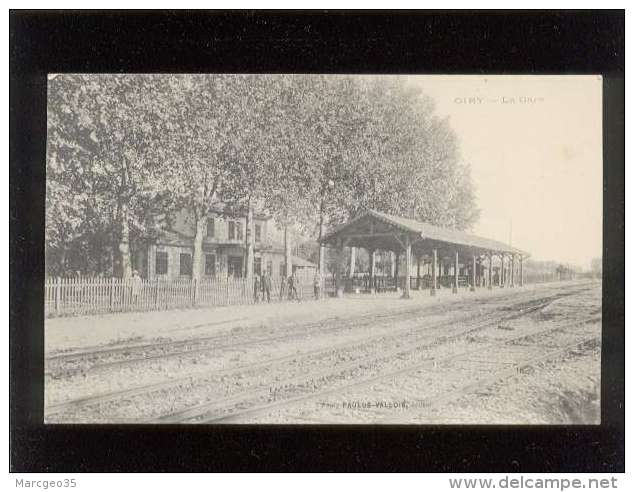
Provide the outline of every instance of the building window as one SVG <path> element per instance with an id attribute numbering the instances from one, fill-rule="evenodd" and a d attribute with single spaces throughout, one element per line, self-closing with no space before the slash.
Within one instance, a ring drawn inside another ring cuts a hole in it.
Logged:
<path id="1" fill-rule="evenodd" d="M 286 272 L 286 267 L 285 263 L 280 263 L 279 270 L 280 277 L 285 278 Z"/>
<path id="2" fill-rule="evenodd" d="M 257 224 L 255 226 L 255 242 L 260 242 L 261 240 L 261 225 Z"/>
<path id="3" fill-rule="evenodd" d="M 156 260 L 155 271 L 156 275 L 166 275 L 168 272 L 168 252 L 156 252 Z"/>
<path id="4" fill-rule="evenodd" d="M 191 276 L 192 274 L 192 258 L 191 254 L 187 253 L 180 253 L 180 275 L 184 275 Z"/>
<path id="5" fill-rule="evenodd" d="M 259 276 L 263 275 L 262 274 L 262 263 L 261 258 L 254 258 L 254 273 Z"/>
<path id="6" fill-rule="evenodd" d="M 216 262 L 216 256 L 213 254 L 206 254 L 205 257 L 205 275 L 210 276 L 215 276 L 216 272 L 215 264 Z"/>
<path id="7" fill-rule="evenodd" d="M 206 236 L 209 238 L 213 238 L 215 234 L 215 227 L 214 218 L 208 218 L 207 221 L 207 227 Z"/>
<path id="8" fill-rule="evenodd" d="M 234 277 L 238 278 L 242 277 L 243 267 L 243 257 L 228 257 L 228 274 L 230 277 Z"/>
<path id="9" fill-rule="evenodd" d="M 232 240 L 236 238 L 236 225 L 234 221 L 228 221 L 228 240 Z"/>
<path id="10" fill-rule="evenodd" d="M 243 239 L 243 232 L 242 225 L 240 222 L 236 222 L 236 233 L 238 241 Z"/>

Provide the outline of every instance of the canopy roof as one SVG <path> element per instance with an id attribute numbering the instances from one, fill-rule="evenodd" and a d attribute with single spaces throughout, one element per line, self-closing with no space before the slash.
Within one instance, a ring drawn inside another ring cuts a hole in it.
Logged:
<path id="1" fill-rule="evenodd" d="M 513 254 L 528 257 L 528 253 L 501 242 L 455 230 L 440 227 L 410 219 L 387 214 L 373 210 L 368 210 L 346 223 L 328 232 L 322 239 L 322 243 L 334 245 L 341 239 L 348 246 L 397 251 L 403 250 L 405 237 L 409 237 L 414 253 L 418 255 L 429 255 L 432 249 L 438 249 L 440 254 L 450 254 L 455 253 L 483 255 L 488 253 L 497 254 Z"/>

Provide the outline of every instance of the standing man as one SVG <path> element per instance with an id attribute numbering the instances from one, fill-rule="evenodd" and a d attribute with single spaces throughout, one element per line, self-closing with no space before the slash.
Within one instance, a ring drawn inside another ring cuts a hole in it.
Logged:
<path id="1" fill-rule="evenodd" d="M 313 281 L 314 289 L 314 296 L 316 300 L 320 300 L 321 284 L 321 277 L 318 268 L 315 273 Z"/>
<path id="2" fill-rule="evenodd" d="M 292 283 L 293 295 L 295 300 L 300 301 L 300 297 L 298 289 L 299 285 L 299 280 L 297 277 L 296 271 L 293 271 L 292 276 L 291 274 Z"/>
<path id="3" fill-rule="evenodd" d="M 280 280 L 280 301 L 283 301 L 287 295 L 287 284 L 288 280 L 285 276 L 281 276 L 279 280 Z"/>
<path id="4" fill-rule="evenodd" d="M 254 295 L 254 302 L 257 303 L 259 302 L 260 291 L 261 289 L 260 281 L 260 277 L 256 274 L 254 276 L 254 291 L 253 289 Z"/>
<path id="5" fill-rule="evenodd" d="M 293 275 L 290 275 L 287 280 L 288 300 L 293 300 L 295 292 L 294 279 Z"/>
<path id="6" fill-rule="evenodd" d="M 132 298 L 132 302 L 137 305 L 139 295 L 142 285 L 142 281 L 139 275 L 137 270 L 134 270 L 132 274 L 131 281 L 132 290 L 131 288 Z"/>
<path id="7" fill-rule="evenodd" d="M 267 303 L 270 303 L 271 293 L 271 279 L 269 275 L 267 270 L 265 270 L 262 277 L 261 281 L 262 297 L 263 302 L 265 297 L 266 296 Z"/>

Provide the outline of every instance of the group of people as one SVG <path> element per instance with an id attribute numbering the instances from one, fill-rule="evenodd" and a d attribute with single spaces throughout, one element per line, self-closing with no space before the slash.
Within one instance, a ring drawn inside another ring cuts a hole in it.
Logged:
<path id="1" fill-rule="evenodd" d="M 254 278 L 253 294 L 255 303 L 264 302 L 271 302 L 271 275 L 265 270 L 261 276 L 256 274 Z M 300 301 L 302 297 L 301 293 L 300 282 L 295 271 L 288 278 L 282 281 L 280 288 L 280 300 L 286 299 Z M 321 278 L 318 271 L 316 272 L 313 281 L 314 293 L 315 299 L 319 299 L 321 290 Z"/>
<path id="2" fill-rule="evenodd" d="M 271 299 L 271 280 L 270 276 L 266 270 L 261 277 L 258 274 L 254 275 L 254 300 L 257 304 L 260 300 L 264 301 L 265 300 L 270 303 Z"/>

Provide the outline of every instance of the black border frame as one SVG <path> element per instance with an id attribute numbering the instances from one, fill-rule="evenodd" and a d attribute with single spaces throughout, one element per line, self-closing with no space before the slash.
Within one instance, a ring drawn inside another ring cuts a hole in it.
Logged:
<path id="1" fill-rule="evenodd" d="M 624 472 L 624 261 L 624 10 L 614 11 L 431 11 L 362 12 L 200 11 L 10 11 L 10 468 L 12 472 L 247 471 L 409 471 L 432 472 Z M 221 427 L 153 426 L 43 426 L 43 263 L 47 72 L 255 72 L 350 73 L 603 74 L 604 184 L 604 232 L 602 422 L 601 426 L 444 426 L 225 426 Z"/>

